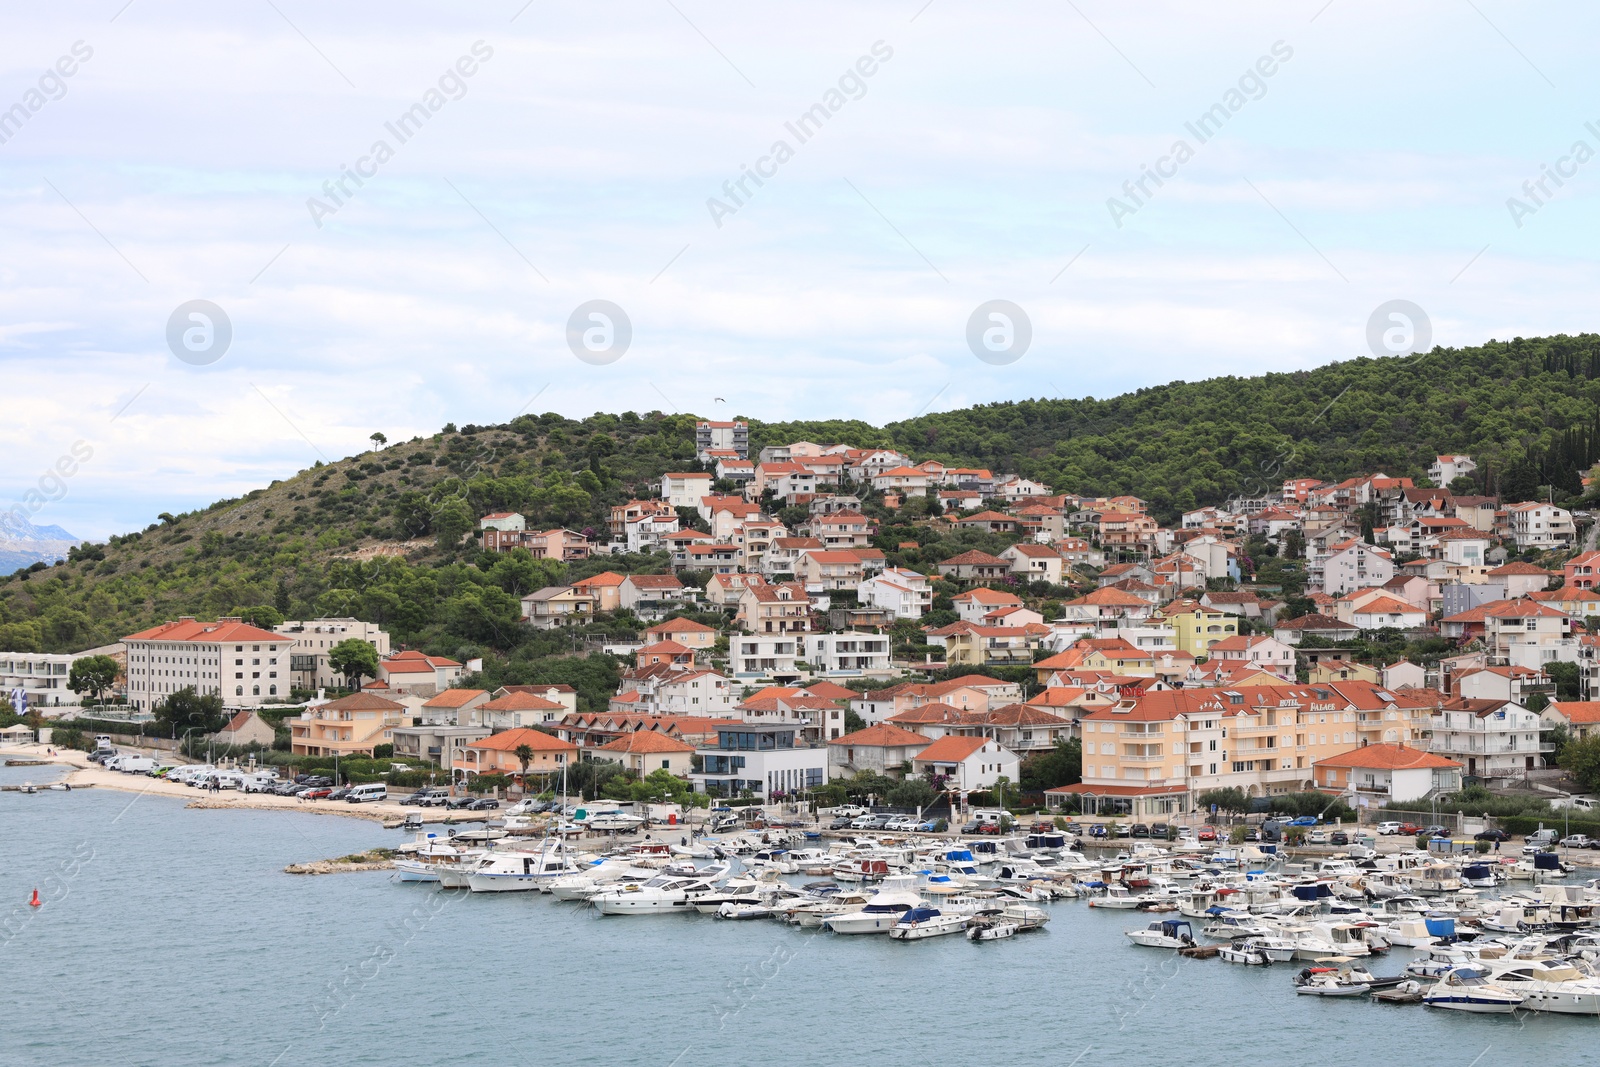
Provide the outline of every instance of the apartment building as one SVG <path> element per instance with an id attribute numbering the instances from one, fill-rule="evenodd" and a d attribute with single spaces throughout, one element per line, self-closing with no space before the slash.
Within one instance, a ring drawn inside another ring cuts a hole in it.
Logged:
<path id="1" fill-rule="evenodd" d="M 322 618 L 306 621 L 287 621 L 273 627 L 273 632 L 290 639 L 290 676 L 292 685 L 307 690 L 342 687 L 346 681 L 343 675 L 332 670 L 328 663 L 328 655 L 332 648 L 346 640 L 355 639 L 372 645 L 382 659 L 390 654 L 390 637 L 378 624 L 347 618 Z"/>
<path id="2" fill-rule="evenodd" d="M 254 627 L 235 617 L 218 618 L 215 622 L 205 622 L 183 615 L 177 620 L 121 638 L 127 650 L 128 701 L 138 711 L 151 711 L 169 695 L 185 688 L 194 688 L 199 695 L 219 695 L 227 708 L 251 708 L 287 699 L 291 682 L 290 655 L 293 638 Z"/>

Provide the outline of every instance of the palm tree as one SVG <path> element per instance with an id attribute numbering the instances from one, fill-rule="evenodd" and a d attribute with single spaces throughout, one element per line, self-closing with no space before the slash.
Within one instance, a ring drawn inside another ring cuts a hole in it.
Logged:
<path id="1" fill-rule="evenodd" d="M 521 766 L 521 775 L 524 794 L 526 791 L 526 776 L 529 766 L 535 755 L 534 750 L 528 744 L 520 744 L 513 751 L 513 755 L 519 762 Z"/>

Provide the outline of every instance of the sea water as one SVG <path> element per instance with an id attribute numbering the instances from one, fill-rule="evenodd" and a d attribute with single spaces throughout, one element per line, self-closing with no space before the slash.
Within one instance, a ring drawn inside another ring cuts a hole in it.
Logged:
<path id="1" fill-rule="evenodd" d="M 1538 1014 L 1470 1016 L 1414 1006 L 1295 996 L 1290 979 L 1300 965 L 1242 967 L 1131 946 L 1122 930 L 1145 925 L 1148 916 L 1059 901 L 1046 930 L 986 944 L 955 936 L 916 942 L 834 935 L 765 921 L 729 922 L 706 916 L 610 917 L 536 893 L 474 894 L 394 881 L 388 872 L 298 876 L 282 873 L 289 863 L 331 858 L 410 838 L 369 821 L 297 812 L 186 809 L 183 800 L 94 789 L 0 794 L 7 857 L 0 865 L 0 968 L 6 991 L 0 1014 L 0 1065 L 431 1065 L 828 1065 L 1229 1065 L 1327 1064 L 1574 1065 L 1593 1062 L 1600 1020 Z M 48 770 L 0 769 L 0 784 L 50 780 Z M 1377 973 L 1397 972 L 1412 953 L 1399 949 L 1373 964 Z M 44 906 L 26 904 L 37 886 Z"/>

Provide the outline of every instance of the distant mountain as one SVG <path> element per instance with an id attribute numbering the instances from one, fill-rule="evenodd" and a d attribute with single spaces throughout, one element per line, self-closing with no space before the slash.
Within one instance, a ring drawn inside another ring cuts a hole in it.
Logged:
<path id="1" fill-rule="evenodd" d="M 65 557 L 72 547 L 83 541 L 58 525 L 40 526 L 34 525 L 16 511 L 0 511 L 0 573 L 9 573 L 37 562 L 52 564 Z"/>

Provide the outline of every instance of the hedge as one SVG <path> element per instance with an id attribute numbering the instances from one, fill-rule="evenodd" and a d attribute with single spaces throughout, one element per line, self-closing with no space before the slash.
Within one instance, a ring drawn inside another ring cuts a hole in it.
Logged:
<path id="1" fill-rule="evenodd" d="M 1600 820 L 1573 818 L 1563 819 L 1558 813 L 1554 816 L 1535 817 L 1531 816 L 1514 816 L 1502 817 L 1495 820 L 1498 827 L 1514 835 L 1526 836 L 1538 830 L 1542 824 L 1544 828 L 1553 830 L 1559 835 L 1583 833 L 1593 838 L 1600 838 Z"/>

